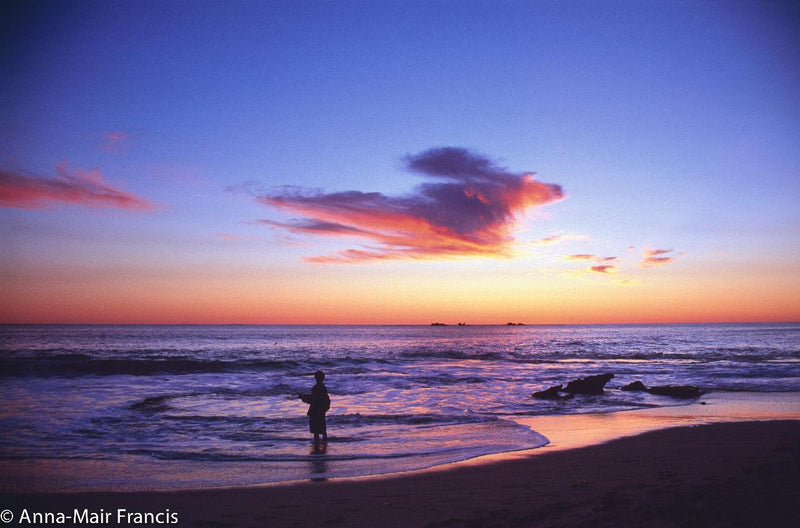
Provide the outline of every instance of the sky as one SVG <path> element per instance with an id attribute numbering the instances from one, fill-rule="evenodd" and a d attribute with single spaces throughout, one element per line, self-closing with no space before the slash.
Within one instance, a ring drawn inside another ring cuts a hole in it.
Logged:
<path id="1" fill-rule="evenodd" d="M 800 321 L 800 47 L 800 7 L 794 2 L 564 1 L 422 1 L 249 1 L 2 2 L 0 25 L 0 322 L 57 323 L 450 324 L 527 324 Z"/>

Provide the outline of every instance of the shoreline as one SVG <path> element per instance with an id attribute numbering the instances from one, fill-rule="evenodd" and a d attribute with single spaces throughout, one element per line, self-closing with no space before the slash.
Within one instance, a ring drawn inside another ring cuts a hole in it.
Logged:
<path id="1" fill-rule="evenodd" d="M 781 392 L 769 393 L 716 391 L 708 393 L 694 401 L 667 406 L 596 413 L 548 415 L 506 418 L 531 428 L 548 439 L 548 443 L 536 448 L 526 448 L 477 456 L 453 462 L 444 463 L 424 468 L 357 476 L 337 477 L 323 480 L 350 482 L 382 480 L 431 473 L 456 470 L 461 467 L 490 464 L 541 455 L 548 453 L 602 445 L 606 443 L 647 433 L 666 429 L 725 423 L 800 420 L 800 392 Z M 241 489 L 253 487 L 276 487 L 306 483 L 309 479 L 278 482 L 270 482 L 257 485 L 227 486 L 213 489 Z"/>
<path id="2" fill-rule="evenodd" d="M 539 447 L 485 454 L 451 462 L 439 463 L 416 469 L 379 471 L 364 475 L 329 477 L 313 477 L 300 479 L 205 486 L 184 486 L 169 484 L 171 477 L 167 463 L 149 462 L 148 471 L 162 476 L 163 488 L 149 485 L 131 478 L 119 480 L 113 487 L 82 487 L 69 484 L 71 471 L 91 471 L 93 462 L 36 460 L 23 466 L 15 461 L 0 461 L 0 493 L 37 494 L 133 493 L 166 493 L 217 490 L 239 490 L 251 488 L 276 488 L 301 484 L 311 481 L 352 482 L 367 482 L 458 470 L 459 468 L 492 464 L 538 456 L 549 453 L 595 446 L 657 430 L 730 422 L 777 420 L 800 420 L 800 392 L 765 393 L 745 392 L 711 392 L 694 401 L 664 406 L 599 413 L 526 416 L 509 416 L 503 417 L 530 428 L 545 438 L 547 443 Z M 43 482 L 48 479 L 52 481 L 62 479 L 62 488 L 38 488 L 36 482 Z M 227 464 L 218 468 L 230 470 L 233 466 Z M 324 455 L 315 464 L 325 464 Z M 242 471 L 245 465 L 233 471 Z M 133 473 L 141 473 L 141 468 Z"/>
<path id="3" fill-rule="evenodd" d="M 549 444 L 538 449 L 557 450 L 581 448 L 671 427 L 689 427 L 730 422 L 781 420 L 800 420 L 800 392 L 745 392 L 718 391 L 705 394 L 695 400 L 675 405 L 601 413 L 591 413 L 576 415 L 554 415 L 526 417 L 516 421 L 535 429 L 550 440 Z"/>
<path id="4" fill-rule="evenodd" d="M 420 472 L 366 479 L 342 479 L 279 485 L 154 492 L 111 492 L 0 494 L 0 505 L 19 516 L 23 509 L 30 512 L 118 511 L 149 513 L 172 512 L 179 526 L 509 526 L 542 525 L 557 527 L 656 525 L 661 526 L 794 526 L 796 498 L 800 492 L 800 420 L 770 420 L 688 425 L 656 430 L 578 448 L 560 449 L 481 464 L 464 464 L 444 470 Z"/>
<path id="5" fill-rule="evenodd" d="M 178 526 L 466 526 L 544 525 L 554 527 L 650 525 L 669 526 L 793 526 L 796 497 L 800 496 L 800 393 L 712 393 L 691 404 L 597 414 L 544 416 L 517 418 L 546 436 L 551 443 L 538 449 L 501 453 L 415 471 L 314 481 L 310 480 L 245 486 L 147 491 L 0 492 L 0 507 L 10 510 L 18 519 L 21 512 L 108 512 L 173 513 Z M 112 523 L 106 525 L 123 526 L 131 522 Z"/>
<path id="6" fill-rule="evenodd" d="M 456 470 L 461 467 L 490 464 L 542 455 L 549 453 L 598 446 L 618 440 L 667 429 L 727 423 L 800 420 L 800 392 L 776 392 L 770 393 L 717 391 L 705 394 L 695 401 L 667 406 L 597 413 L 549 415 L 507 418 L 526 426 L 548 439 L 548 443 L 537 448 L 516 450 L 483 455 L 415 470 L 329 479 L 333 481 L 370 481 Z M 308 480 L 297 480 L 284 482 L 266 483 L 255 487 L 269 487 L 300 484 Z M 243 488 L 252 486 L 234 486 L 229 489 Z"/>

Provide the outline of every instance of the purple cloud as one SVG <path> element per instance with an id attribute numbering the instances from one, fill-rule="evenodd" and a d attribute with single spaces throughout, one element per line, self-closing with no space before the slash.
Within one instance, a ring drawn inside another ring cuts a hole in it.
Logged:
<path id="1" fill-rule="evenodd" d="M 297 232 L 321 234 L 332 236 L 359 236 L 379 245 L 368 250 L 352 249 L 337 254 L 309 259 L 315 262 L 352 262 L 368 260 L 410 258 L 430 258 L 465 255 L 509 256 L 514 240 L 513 233 L 517 222 L 527 209 L 561 200 L 565 196 L 559 185 L 539 182 L 531 172 L 516 173 L 496 165 L 486 158 L 463 148 L 437 148 L 403 158 L 407 168 L 428 177 L 431 181 L 421 184 L 405 196 L 389 196 L 376 192 L 349 191 L 333 193 L 289 187 L 258 196 L 258 202 L 303 215 L 302 219 L 284 223 L 268 221 L 269 225 Z"/>

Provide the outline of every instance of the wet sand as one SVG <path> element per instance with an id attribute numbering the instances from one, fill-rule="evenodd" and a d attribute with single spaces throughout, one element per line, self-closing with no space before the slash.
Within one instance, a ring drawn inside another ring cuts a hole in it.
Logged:
<path id="1" fill-rule="evenodd" d="M 737 405 L 739 415 L 722 414 L 724 402 L 675 408 L 579 417 L 554 417 L 548 432 L 548 419 L 536 419 L 540 431 L 553 440 L 551 447 L 402 475 L 260 487 L 132 493 L 0 494 L 0 509 L 10 509 L 17 520 L 22 510 L 73 514 L 74 509 L 110 512 L 114 526 L 118 507 L 131 512 L 176 514 L 178 519 L 163 514 L 161 520 L 178 520 L 177 526 L 543 526 L 550 527 L 707 526 L 796 526 L 796 506 L 800 497 L 800 420 L 774 420 L 794 416 L 797 409 L 796 395 L 776 399 L 773 416 L 758 406 Z M 600 422 L 606 437 L 595 432 Z"/>

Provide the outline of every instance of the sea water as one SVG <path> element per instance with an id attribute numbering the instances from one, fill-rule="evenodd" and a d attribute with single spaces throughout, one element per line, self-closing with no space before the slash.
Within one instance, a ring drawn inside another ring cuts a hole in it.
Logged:
<path id="1" fill-rule="evenodd" d="M 0 469 L 0 489 L 153 489 L 257 484 L 301 479 L 369 475 L 423 468 L 488 454 L 544 446 L 547 439 L 516 420 L 537 415 L 591 413 L 680 404 L 680 400 L 619 389 L 637 379 L 648 385 L 691 384 L 708 391 L 800 392 L 800 324 L 717 324 L 705 325 L 511 326 L 150 326 L 0 325 Z M 296 395 L 310 390 L 315 370 L 324 370 L 332 401 L 328 417 L 329 443 L 315 446 L 308 431 L 307 408 Z M 530 393 L 601 372 L 615 374 L 603 395 L 551 401 L 533 399 Z"/>

